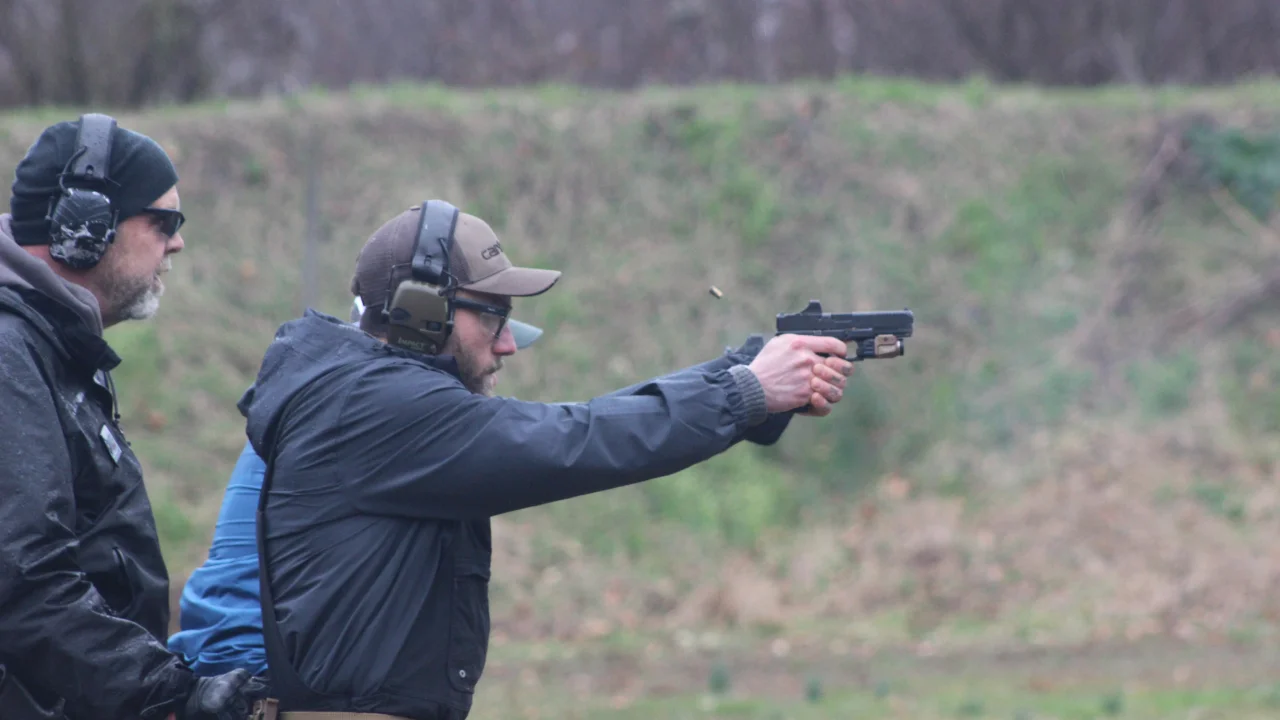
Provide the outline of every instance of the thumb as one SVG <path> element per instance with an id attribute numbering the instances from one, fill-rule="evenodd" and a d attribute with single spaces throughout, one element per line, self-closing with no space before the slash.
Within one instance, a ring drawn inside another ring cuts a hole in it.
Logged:
<path id="1" fill-rule="evenodd" d="M 249 678 L 241 689 L 241 693 L 247 697 L 256 698 L 265 697 L 268 690 L 268 685 L 260 678 L 255 676 Z"/>
<path id="2" fill-rule="evenodd" d="M 203 678 L 199 681 L 195 692 L 192 697 L 198 712 L 209 713 L 215 713 L 233 701 L 238 695 L 241 688 L 250 676 L 246 670 L 236 669 L 222 675 L 208 678 Z"/>
<path id="3" fill-rule="evenodd" d="M 816 353 L 843 356 L 848 352 L 846 342 L 834 337 L 807 335 L 796 335 L 792 337 L 797 342 L 793 342 L 793 347 L 802 347 Z"/>

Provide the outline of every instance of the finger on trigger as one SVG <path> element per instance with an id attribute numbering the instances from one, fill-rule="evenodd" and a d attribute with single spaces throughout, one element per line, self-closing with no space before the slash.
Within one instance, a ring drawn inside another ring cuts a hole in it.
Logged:
<path id="1" fill-rule="evenodd" d="M 831 356 L 823 359 L 825 364 L 836 372 L 846 376 L 850 375 L 854 368 L 854 364 L 843 357 Z"/>
<path id="2" fill-rule="evenodd" d="M 843 357 L 833 355 L 823 359 L 823 364 L 830 368 L 835 372 L 846 377 L 851 376 L 854 364 Z"/>

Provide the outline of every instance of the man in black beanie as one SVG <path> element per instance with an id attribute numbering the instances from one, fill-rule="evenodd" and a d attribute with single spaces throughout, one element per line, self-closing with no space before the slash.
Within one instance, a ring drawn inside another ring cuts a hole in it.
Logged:
<path id="1" fill-rule="evenodd" d="M 123 434 L 110 372 L 121 360 L 103 338 L 103 329 L 124 320 L 147 318 L 156 313 L 170 256 L 183 248 L 176 170 L 166 152 L 152 139 L 120 127 L 108 116 L 95 114 L 46 127 L 16 168 L 9 214 L 0 215 L 0 441 L 0 715 L 7 720 L 74 718 L 237 719 L 247 717 L 257 683 L 242 672 L 200 679 L 164 645 L 169 623 L 169 581 L 139 463 Z"/>

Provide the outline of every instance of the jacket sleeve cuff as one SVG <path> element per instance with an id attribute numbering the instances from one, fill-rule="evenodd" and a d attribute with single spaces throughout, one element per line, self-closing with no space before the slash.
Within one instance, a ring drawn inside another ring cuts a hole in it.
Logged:
<path id="1" fill-rule="evenodd" d="M 747 427 L 754 427 L 764 422 L 767 418 L 768 414 L 763 387 L 754 373 L 748 366 L 739 364 L 732 366 L 728 369 L 735 381 L 743 400 L 747 415 Z"/>

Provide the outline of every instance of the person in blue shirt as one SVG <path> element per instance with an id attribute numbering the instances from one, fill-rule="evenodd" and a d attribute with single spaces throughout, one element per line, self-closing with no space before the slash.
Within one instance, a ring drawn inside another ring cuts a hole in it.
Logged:
<path id="1" fill-rule="evenodd" d="M 207 560 L 187 578 L 180 600 L 180 630 L 168 639 L 169 650 L 183 656 L 197 675 L 216 675 L 239 667 L 261 677 L 266 677 L 266 657 L 262 637 L 257 554 L 255 543 L 255 514 L 266 465 L 247 442 L 230 476 Z"/>
<path id="2" fill-rule="evenodd" d="M 168 649 L 183 656 L 197 676 L 213 676 L 242 668 L 259 677 L 268 677 L 261 614 L 258 557 L 256 546 L 256 511 L 267 465 L 247 441 L 231 474 L 217 521 L 207 560 L 189 576 L 180 597 L 180 630 L 168 639 Z M 508 321 L 518 349 L 527 348 L 542 335 L 540 328 L 512 319 Z M 355 297 L 350 320 L 357 324 L 364 310 L 360 298 Z"/>

